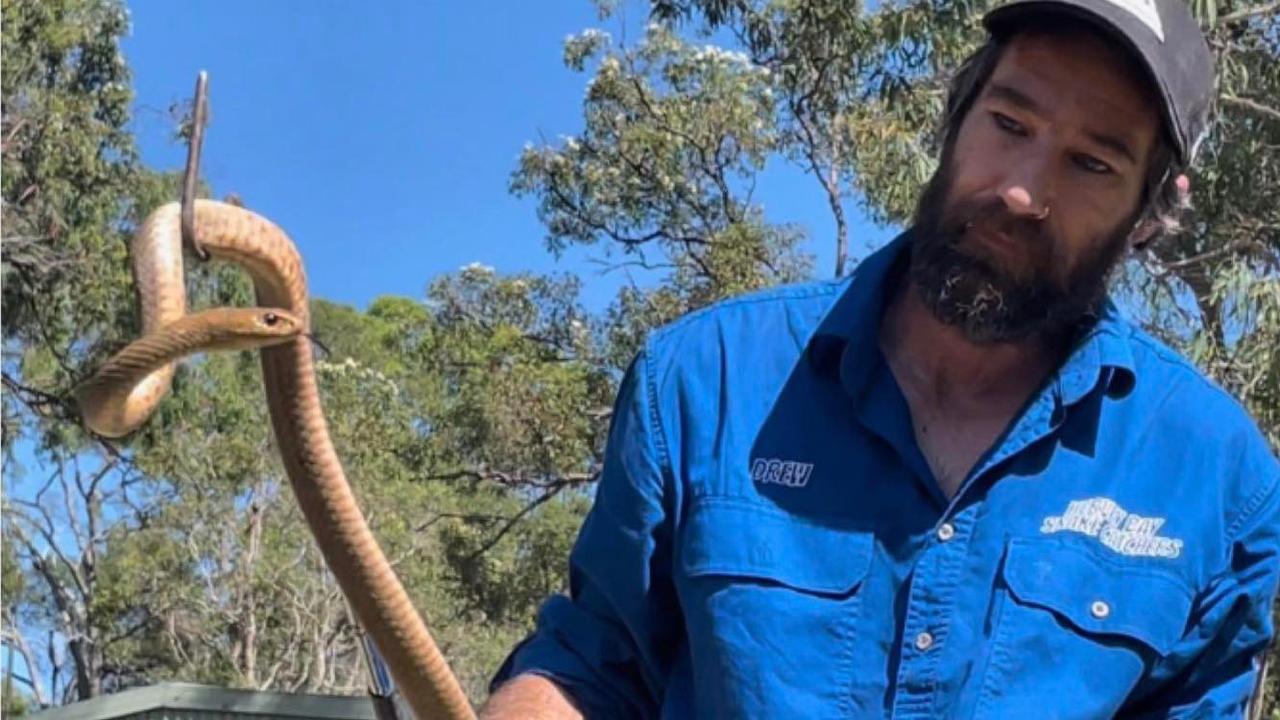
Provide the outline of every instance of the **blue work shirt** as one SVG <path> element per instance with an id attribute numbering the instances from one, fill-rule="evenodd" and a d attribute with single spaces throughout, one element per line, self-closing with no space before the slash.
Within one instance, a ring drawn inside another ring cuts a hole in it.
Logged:
<path id="1" fill-rule="evenodd" d="M 1280 569 L 1280 466 L 1246 411 L 1180 357 L 1120 318 L 1112 305 L 978 462 L 951 500 L 941 492 L 914 439 L 909 408 L 876 342 L 884 305 L 908 252 L 907 232 L 841 280 L 784 287 L 721 302 L 652 333 L 619 389 L 598 493 L 570 558 L 570 597 L 554 596 L 541 608 L 535 631 L 511 653 L 494 682 L 528 671 L 555 679 L 592 718 L 974 718 L 1241 717 L 1257 676 L 1255 660 L 1271 637 L 1270 607 Z"/>

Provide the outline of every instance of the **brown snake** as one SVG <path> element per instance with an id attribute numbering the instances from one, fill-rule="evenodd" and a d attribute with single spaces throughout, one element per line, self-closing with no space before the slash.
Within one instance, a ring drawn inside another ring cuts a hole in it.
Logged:
<path id="1" fill-rule="evenodd" d="M 131 250 L 143 315 L 143 337 L 116 354 L 76 391 L 87 426 L 107 438 L 127 435 L 144 422 L 170 388 L 174 361 L 187 354 L 211 350 L 260 348 L 266 396 L 276 438 L 293 490 L 325 559 L 361 623 L 383 655 L 398 688 L 419 719 L 473 719 L 475 714 L 423 621 L 372 534 L 355 499 L 329 435 L 316 384 L 309 340 L 308 293 L 303 265 L 295 246 L 280 228 L 259 215 L 230 204 L 197 199 L 194 209 L 197 242 L 213 256 L 242 266 L 253 278 L 259 308 L 223 308 L 187 315 L 178 202 L 166 204 L 153 212 L 135 234 Z"/>

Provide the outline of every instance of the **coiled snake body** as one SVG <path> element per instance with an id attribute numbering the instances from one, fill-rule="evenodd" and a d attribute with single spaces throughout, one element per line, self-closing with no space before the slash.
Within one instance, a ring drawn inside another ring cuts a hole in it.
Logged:
<path id="1" fill-rule="evenodd" d="M 358 617 L 384 657 L 398 688 L 419 718 L 474 719 L 473 710 L 366 523 L 354 497 L 329 436 L 314 375 L 309 333 L 308 293 L 303 265 L 294 245 L 278 226 L 249 210 L 215 201 L 195 200 L 196 241 L 213 256 L 240 265 L 252 276 L 259 308 L 217 309 L 187 316 L 178 202 L 155 209 L 133 237 L 133 270 L 142 306 L 144 336 L 115 355 L 76 391 L 82 414 L 91 429 L 107 437 L 123 437 L 143 423 L 168 390 L 176 358 L 201 351 L 260 347 L 264 384 L 274 432 L 295 496 L 328 565 Z"/>

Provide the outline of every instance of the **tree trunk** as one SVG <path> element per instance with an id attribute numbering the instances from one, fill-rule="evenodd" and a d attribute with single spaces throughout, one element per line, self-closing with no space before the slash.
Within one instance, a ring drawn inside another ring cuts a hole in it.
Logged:
<path id="1" fill-rule="evenodd" d="M 84 700 L 96 697 L 102 693 L 102 680 L 101 676 L 102 660 L 100 650 L 94 641 L 84 636 L 71 641 L 69 647 L 72 656 L 76 678 L 77 700 Z"/>

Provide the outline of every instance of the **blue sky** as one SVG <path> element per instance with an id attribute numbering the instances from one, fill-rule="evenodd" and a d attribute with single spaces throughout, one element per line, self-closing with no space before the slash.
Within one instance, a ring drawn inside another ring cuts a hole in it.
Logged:
<path id="1" fill-rule="evenodd" d="M 249 206 L 283 227 L 299 246 L 307 264 L 313 295 L 363 308 L 379 294 L 421 296 L 430 279 L 476 260 L 502 272 L 581 272 L 588 308 L 601 309 L 626 279 L 619 272 L 603 276 L 582 249 L 557 260 L 545 249 L 533 199 L 510 196 L 506 186 L 523 144 L 579 131 L 582 100 L 587 75 L 565 69 L 560 58 L 564 36 L 599 25 L 619 36 L 619 18 L 601 23 L 591 2 L 413 2 L 402 0 L 373 3 L 137 0 L 130 3 L 132 33 L 122 47 L 133 71 L 137 105 L 133 125 L 145 163 L 156 169 L 181 169 L 186 149 L 173 141 L 168 106 L 191 96 L 197 71 L 208 70 L 211 114 L 201 168 L 216 197 L 237 191 Z M 815 181 L 779 160 L 769 167 L 756 192 L 771 220 L 797 223 L 809 229 L 819 273 L 829 275 L 833 266 L 833 222 Z M 854 254 L 886 238 L 889 231 L 867 228 L 852 205 Z M 625 21 L 627 37 L 639 37 L 647 19 L 634 2 Z"/>

